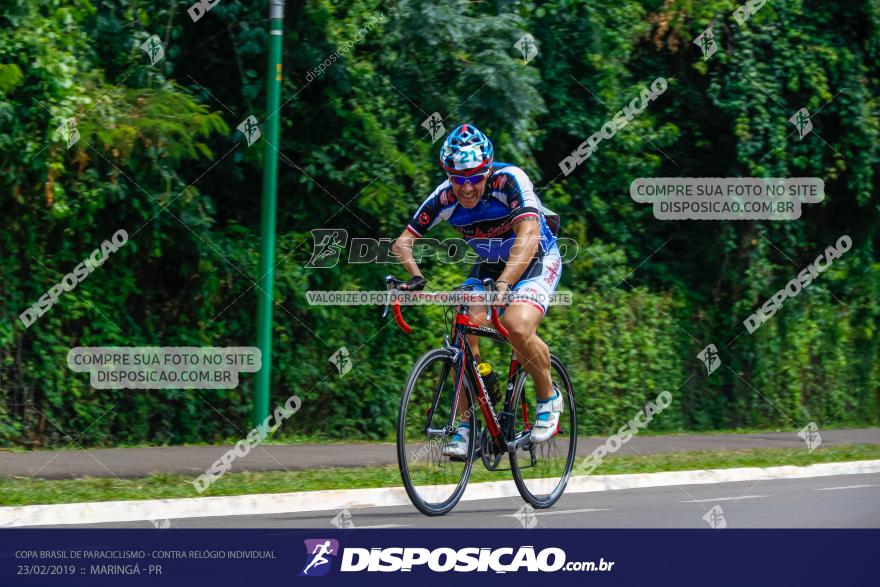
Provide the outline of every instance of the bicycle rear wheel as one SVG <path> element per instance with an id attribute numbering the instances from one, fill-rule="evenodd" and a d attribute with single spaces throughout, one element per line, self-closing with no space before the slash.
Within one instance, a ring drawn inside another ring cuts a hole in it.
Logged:
<path id="1" fill-rule="evenodd" d="M 517 487 L 523 499 L 535 508 L 547 508 L 553 505 L 563 494 L 572 470 L 577 444 L 577 419 L 571 382 L 564 365 L 557 357 L 551 355 L 551 377 L 563 399 L 563 411 L 557 433 L 546 442 L 538 444 L 527 442 L 510 455 L 512 474 Z M 527 435 L 536 415 L 536 390 L 532 378 L 522 369 L 514 384 L 513 409 L 515 439 Z"/>
<path id="2" fill-rule="evenodd" d="M 404 486 L 412 502 L 423 514 L 432 516 L 445 514 L 455 506 L 464 492 L 473 464 L 476 423 L 475 411 L 468 408 L 472 405 L 467 378 L 461 373 L 462 381 L 458 399 L 459 410 L 453 407 L 460 363 L 453 363 L 451 353 L 445 349 L 435 349 L 425 354 L 418 360 L 409 377 L 402 398 L 398 420 L 397 445 L 399 468 Z M 458 426 L 460 412 L 465 413 L 472 432 L 469 436 L 467 458 L 455 460 L 442 454 Z"/>

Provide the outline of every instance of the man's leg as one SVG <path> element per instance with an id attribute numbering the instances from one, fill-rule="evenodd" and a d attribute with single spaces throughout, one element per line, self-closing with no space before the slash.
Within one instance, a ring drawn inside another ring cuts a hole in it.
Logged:
<path id="1" fill-rule="evenodd" d="M 549 348 L 537 335 L 537 328 L 543 316 L 543 312 L 535 306 L 526 302 L 514 302 L 504 310 L 502 322 L 509 333 L 508 339 L 515 351 L 519 361 L 535 382 L 538 399 L 547 399 L 553 395 L 550 371 L 550 353 Z"/>
<path id="2" fill-rule="evenodd" d="M 469 308 L 471 321 L 479 326 L 484 325 L 488 323 L 487 317 L 487 309 L 485 305 L 474 305 Z M 480 337 L 475 335 L 467 335 L 469 344 L 473 353 L 475 359 L 478 365 L 481 361 L 479 345 Z"/>
<path id="3" fill-rule="evenodd" d="M 473 408 L 467 402 L 467 396 L 463 389 L 458 403 L 459 427 L 457 430 L 457 434 L 453 436 L 453 443 L 455 444 L 450 446 L 449 456 L 464 457 L 466 443 L 467 445 L 466 437 L 461 434 L 466 430 L 470 433 L 468 422 L 469 413 Z M 472 322 L 479 324 L 485 323 L 485 306 L 471 306 L 469 310 Z M 479 346 L 479 337 L 474 335 L 467 335 L 468 341 L 472 351 L 475 360 L 478 364 L 481 362 Z M 480 308 L 482 308 L 482 321 L 480 321 Z M 475 395 L 478 390 L 474 390 Z"/>
<path id="4" fill-rule="evenodd" d="M 549 441 L 559 429 L 559 423 L 564 407 L 564 401 L 561 394 L 554 389 L 551 381 L 549 348 L 536 334 L 537 327 L 543 315 L 541 309 L 527 302 L 514 302 L 504 311 L 503 322 L 509 333 L 508 339 L 513 347 L 520 362 L 535 383 L 536 391 L 536 412 L 529 435 L 532 444 L 538 444 Z"/>
<path id="5" fill-rule="evenodd" d="M 459 427 L 443 451 L 446 456 L 461 458 L 466 456 L 467 435 L 471 432 L 468 424 L 469 412 L 473 409 L 468 403 L 466 393 L 462 390 L 457 409 L 459 417 Z M 469 307 L 470 320 L 476 324 L 481 325 L 486 323 L 486 305 L 473 305 Z M 479 337 L 472 335 L 466 335 L 476 362 L 480 363 Z M 485 291 L 478 279 L 474 277 L 473 273 L 463 284 L 472 286 L 474 292 Z"/>

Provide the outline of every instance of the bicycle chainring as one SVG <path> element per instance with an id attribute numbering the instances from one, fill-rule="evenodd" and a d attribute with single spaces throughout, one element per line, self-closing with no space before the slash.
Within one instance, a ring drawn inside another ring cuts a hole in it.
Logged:
<path id="1" fill-rule="evenodd" d="M 489 433 L 487 428 L 483 427 L 480 437 L 480 455 L 483 463 L 487 470 L 494 471 L 498 470 L 498 466 L 505 452 L 499 450 L 495 445 L 492 438 Z"/>

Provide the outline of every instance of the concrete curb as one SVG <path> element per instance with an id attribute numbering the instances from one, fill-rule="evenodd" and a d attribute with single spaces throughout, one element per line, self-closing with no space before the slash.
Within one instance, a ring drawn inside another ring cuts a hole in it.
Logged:
<path id="1" fill-rule="evenodd" d="M 0 527 L 87 524 L 224 516 L 272 514 L 411 505 L 403 487 L 345 490 L 333 490 L 290 493 L 152 500 L 139 500 L 0 507 Z M 637 474 L 572 477 L 565 493 L 577 493 L 668 486 L 816 477 L 880 472 L 880 460 L 841 462 L 805 466 L 755 467 Z M 470 484 L 462 499 L 466 501 L 520 496 L 512 480 Z"/>

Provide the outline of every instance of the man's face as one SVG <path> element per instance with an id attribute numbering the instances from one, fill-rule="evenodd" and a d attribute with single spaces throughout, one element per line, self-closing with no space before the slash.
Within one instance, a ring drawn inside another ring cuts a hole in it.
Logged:
<path id="1" fill-rule="evenodd" d="M 480 199 L 485 189 L 487 179 L 485 177 L 476 184 L 466 183 L 459 185 L 450 177 L 450 183 L 454 194 L 464 208 L 472 208 L 476 206 Z"/>

